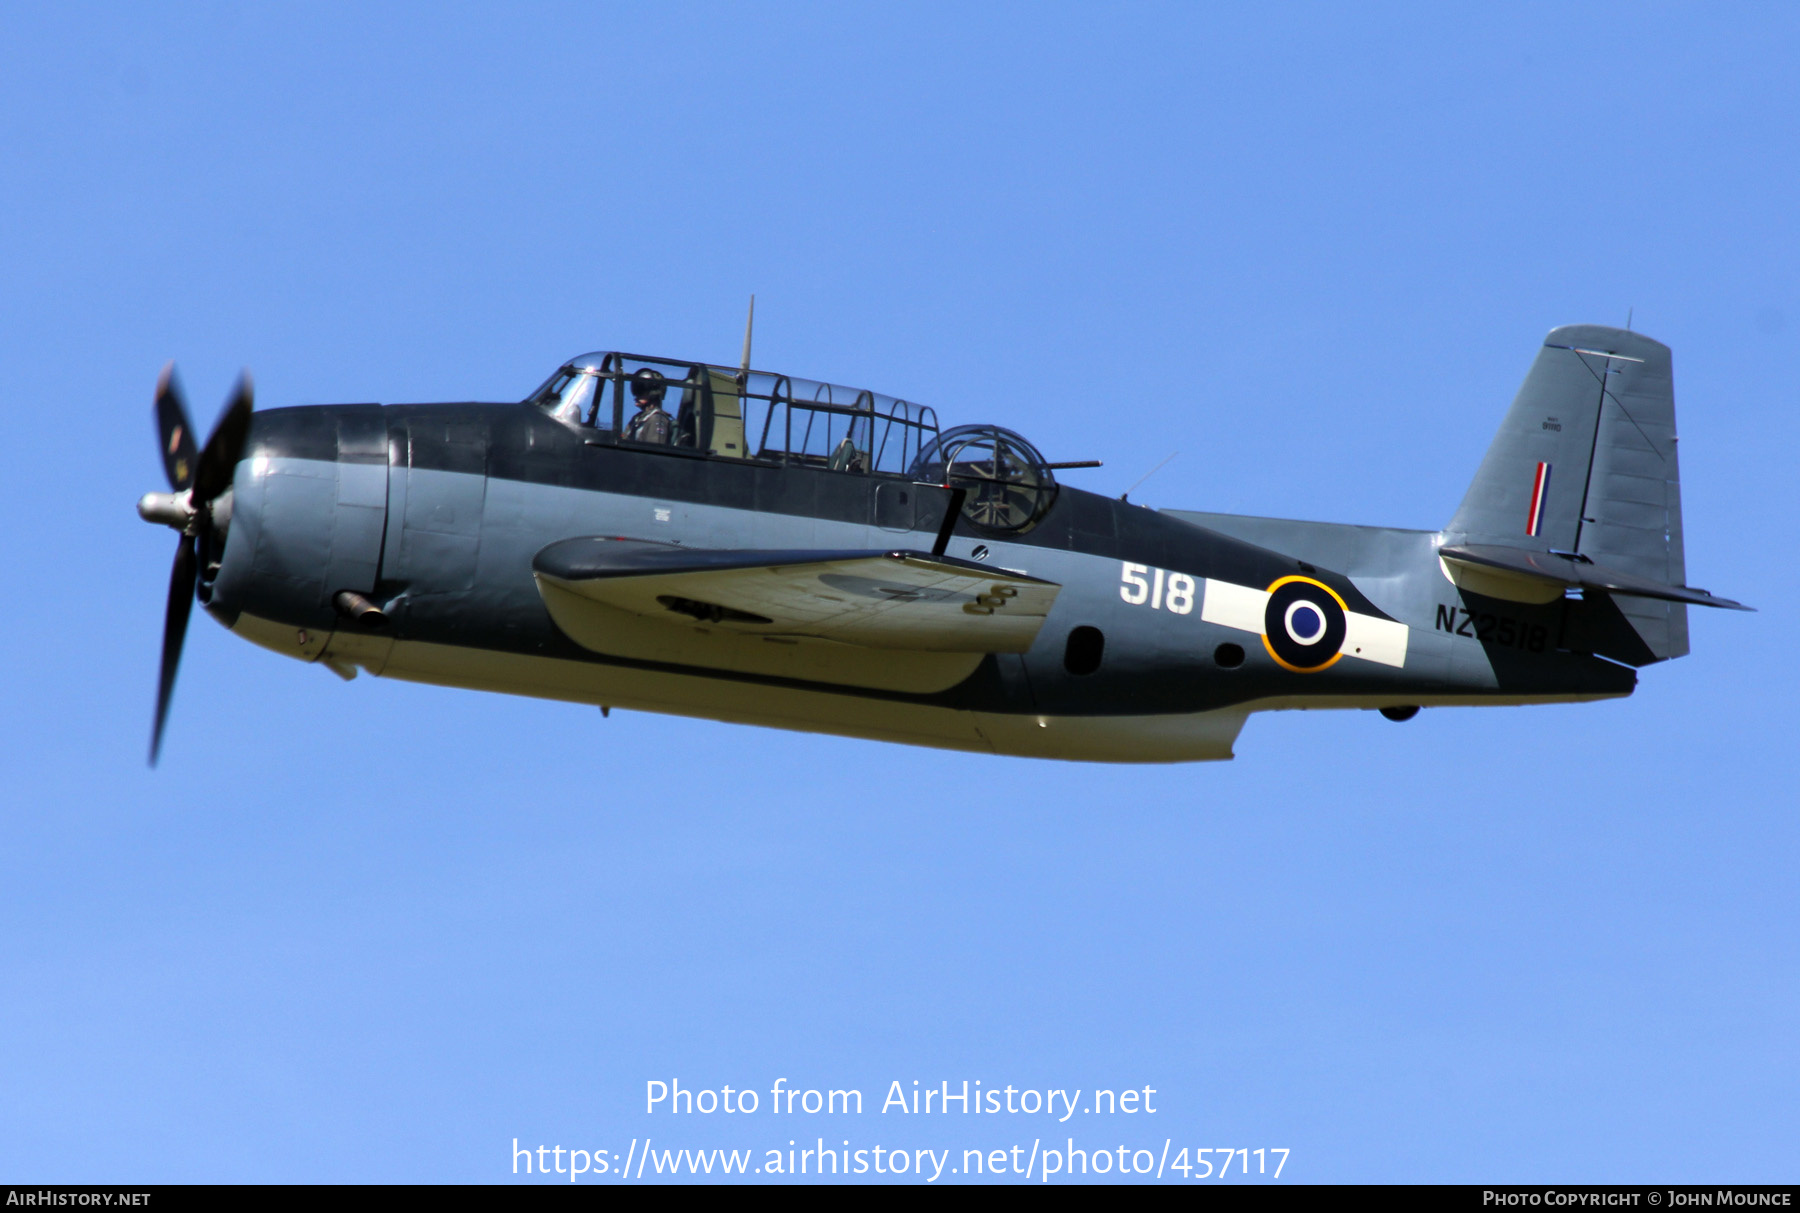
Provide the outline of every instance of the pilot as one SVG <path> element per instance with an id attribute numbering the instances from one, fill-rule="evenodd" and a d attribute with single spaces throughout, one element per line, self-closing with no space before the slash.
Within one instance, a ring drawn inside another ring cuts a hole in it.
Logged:
<path id="1" fill-rule="evenodd" d="M 634 373 L 630 380 L 632 393 L 639 410 L 627 423 L 624 434 L 626 440 L 644 443 L 667 444 L 670 440 L 671 420 L 661 407 L 666 391 L 666 381 L 660 373 L 650 368 L 643 368 Z"/>

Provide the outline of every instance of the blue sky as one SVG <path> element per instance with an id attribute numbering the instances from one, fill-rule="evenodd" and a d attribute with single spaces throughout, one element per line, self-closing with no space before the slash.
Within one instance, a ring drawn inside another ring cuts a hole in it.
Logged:
<path id="1" fill-rule="evenodd" d="M 1800 18 L 1787 6 L 1391 6 L 383 6 L 70 6 L 10 11 L 0 35 L 0 425 L 13 458 L 0 835 L 0 1176 L 26 1180 L 510 1180 L 510 1144 L 780 1148 L 810 1135 L 894 1148 L 1000 1148 L 1071 1133 L 1039 1116 L 905 1118 L 872 1110 L 891 1082 L 1158 1090 L 1155 1115 L 1079 1118 L 1078 1148 L 1288 1147 L 1290 1180 L 1791 1180 L 1800 1136 L 1800 942 L 1792 714 L 1793 556 Z M 256 372 L 259 403 L 519 398 L 566 355 L 608 347 L 732 361 L 748 294 L 758 294 L 757 364 L 881 390 L 1024 431 L 1054 459 L 1104 459 L 1070 481 L 1114 494 L 1179 450 L 1133 500 L 1167 506 L 1429 528 L 1447 520 L 1546 330 L 1564 322 L 1633 323 L 1675 349 L 1690 581 L 1759 606 L 1761 614 L 1693 613 L 1693 657 L 1646 671 L 1632 700 L 1576 707 L 1429 711 L 1402 727 L 1365 712 L 1253 717 L 1230 764 L 1132 769 L 986 758 L 361 679 L 281 660 L 195 617 L 160 770 L 143 767 L 171 545 L 131 509 L 160 480 L 148 414 L 157 368 L 176 357 L 204 427 L 242 365 Z M 646 1081 L 857 1088 L 872 1102 L 863 1117 L 645 1115 Z"/>

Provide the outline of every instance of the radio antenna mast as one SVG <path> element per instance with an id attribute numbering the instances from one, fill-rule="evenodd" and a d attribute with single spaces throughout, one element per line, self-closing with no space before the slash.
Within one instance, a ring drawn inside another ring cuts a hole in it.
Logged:
<path id="1" fill-rule="evenodd" d="M 751 364 L 752 334 L 754 315 L 754 307 L 755 295 L 751 294 L 744 338 L 741 366 L 741 379 L 746 382 Z"/>

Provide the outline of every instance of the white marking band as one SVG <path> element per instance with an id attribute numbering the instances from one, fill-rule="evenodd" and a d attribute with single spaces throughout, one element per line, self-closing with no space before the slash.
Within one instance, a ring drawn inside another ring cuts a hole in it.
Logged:
<path id="1" fill-rule="evenodd" d="M 1404 668 L 1410 628 L 1405 624 L 1352 612 L 1346 612 L 1346 636 L 1342 651 L 1346 656 L 1355 657 L 1398 668 Z"/>
<path id="2" fill-rule="evenodd" d="M 1210 578 L 1206 581 L 1201 616 L 1204 622 L 1262 634 L 1266 606 L 1270 596 L 1268 592 Z"/>

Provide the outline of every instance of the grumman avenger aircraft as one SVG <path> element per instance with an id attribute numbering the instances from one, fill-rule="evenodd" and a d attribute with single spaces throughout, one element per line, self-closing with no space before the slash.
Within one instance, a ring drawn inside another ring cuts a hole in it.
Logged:
<path id="1" fill-rule="evenodd" d="M 1687 605 L 1749 609 L 1685 585 L 1670 350 L 1640 333 L 1575 325 L 1550 332 L 1465 497 L 1441 531 L 1409 530 L 1148 508 L 1058 483 L 1053 464 L 1015 431 L 986 423 L 942 429 L 932 409 L 875 393 L 750 369 L 748 337 L 740 368 L 608 352 L 573 358 L 520 403 L 306 405 L 253 414 L 247 378 L 199 451 L 172 369 L 164 371 L 154 405 L 171 493 L 146 495 L 138 511 L 181 532 L 171 582 L 151 756 L 155 762 L 192 600 L 251 642 L 352 678 L 357 672 L 586 703 L 1001 754 L 1119 762 L 1226 760 L 1250 712 L 1302 708 L 1366 708 L 1403 721 L 1425 706 L 1575 702 L 1630 695 L 1638 667 L 1688 653 Z"/>

